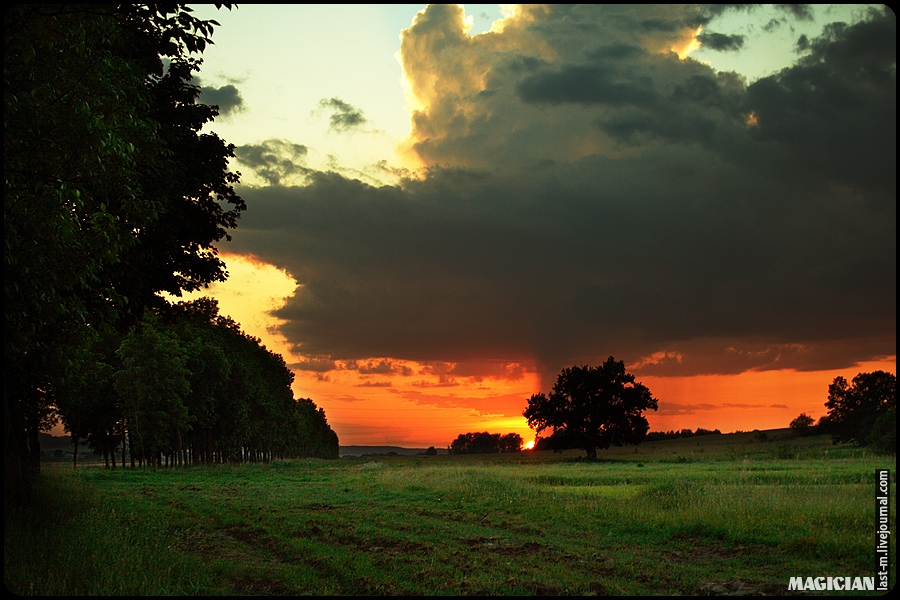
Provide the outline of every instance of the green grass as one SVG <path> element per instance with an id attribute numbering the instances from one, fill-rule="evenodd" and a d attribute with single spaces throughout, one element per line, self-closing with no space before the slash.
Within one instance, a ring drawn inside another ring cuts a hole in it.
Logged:
<path id="1" fill-rule="evenodd" d="M 15 593 L 39 595 L 184 594 L 242 595 L 253 594 L 444 594 L 538 595 L 549 594 L 783 594 L 790 576 L 872 576 L 874 542 L 874 468 L 894 468 L 895 460 L 810 437 L 754 443 L 749 434 L 673 440 L 609 450 L 596 462 L 582 461 L 575 452 L 484 456 L 380 457 L 335 461 L 282 461 L 271 464 L 168 470 L 110 471 L 97 467 L 46 465 L 37 490 L 38 504 L 10 519 L 4 551 L 5 584 Z"/>

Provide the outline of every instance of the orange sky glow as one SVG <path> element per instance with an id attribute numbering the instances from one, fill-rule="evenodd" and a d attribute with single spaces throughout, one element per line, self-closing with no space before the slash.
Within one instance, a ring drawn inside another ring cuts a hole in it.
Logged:
<path id="1" fill-rule="evenodd" d="M 350 365 L 336 360 L 333 370 L 314 371 L 315 363 L 293 354 L 290 346 L 277 329 L 280 321 L 268 313 L 281 306 L 297 285 L 285 272 L 254 258 L 222 253 L 230 274 L 229 280 L 192 295 L 188 299 L 208 295 L 218 299 L 221 314 L 232 316 L 248 334 L 259 337 L 268 348 L 282 355 L 296 376 L 293 386 L 295 398 L 311 398 L 324 412 L 343 445 L 393 445 L 405 447 L 447 447 L 462 432 L 518 433 L 527 441 L 535 439 L 522 414 L 530 395 L 543 391 L 534 365 L 485 361 L 479 364 L 420 363 L 379 356 Z M 878 370 L 897 371 L 894 357 L 846 369 L 804 372 L 789 370 L 750 371 L 735 375 L 711 375 L 680 377 L 636 376 L 659 400 L 659 410 L 646 414 L 652 431 L 705 428 L 727 431 L 782 428 L 802 412 L 817 419 L 826 413 L 827 387 L 838 374 L 850 380 L 858 373 Z M 634 365 L 625 365 L 632 373 Z"/>
<path id="2" fill-rule="evenodd" d="M 727 432 L 784 428 L 802 412 L 819 419 L 833 378 L 880 370 L 896 373 L 896 134 L 896 56 L 896 16 L 882 5 L 413 5 L 250 5 L 231 11 L 200 5 L 196 13 L 221 22 L 197 79 L 201 101 L 219 106 L 219 117 L 205 128 L 235 146 L 230 168 L 242 175 L 236 190 L 248 205 L 229 241 L 218 246 L 230 278 L 182 299 L 209 296 L 248 333 L 280 355 L 295 375 L 293 393 L 322 407 L 341 444 L 445 448 L 460 434 L 486 431 L 535 439 L 522 414 L 532 394 L 550 392 L 560 368 L 600 364 L 611 354 L 657 398 L 660 409 L 646 413 L 652 431 L 706 428 Z"/>

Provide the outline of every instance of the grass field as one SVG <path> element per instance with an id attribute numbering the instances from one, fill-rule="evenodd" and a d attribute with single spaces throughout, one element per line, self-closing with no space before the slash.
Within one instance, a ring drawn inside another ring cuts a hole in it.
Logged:
<path id="1" fill-rule="evenodd" d="M 834 445 L 825 437 L 794 438 L 781 429 L 762 442 L 750 434 L 703 436 L 607 450 L 594 462 L 579 460 L 579 452 L 452 456 L 387 456 L 335 461 L 284 461 L 271 464 L 149 471 L 46 465 L 38 489 L 40 501 L 8 522 L 3 566 L 7 588 L 19 594 L 52 595 L 210 594 L 219 595 L 373 594 L 460 595 L 651 595 L 786 594 L 790 576 L 873 576 L 875 538 L 874 469 L 890 468 L 895 486 L 895 457 L 875 457 L 864 450 Z M 896 547 L 891 534 L 892 580 L 895 574 Z"/>

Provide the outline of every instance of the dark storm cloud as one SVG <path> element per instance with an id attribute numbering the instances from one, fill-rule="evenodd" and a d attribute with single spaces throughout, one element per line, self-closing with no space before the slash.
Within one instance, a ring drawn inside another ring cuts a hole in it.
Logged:
<path id="1" fill-rule="evenodd" d="M 458 364 L 536 362 L 549 382 L 562 367 L 615 357 L 640 366 L 641 374 L 739 373 L 751 369 L 838 368 L 896 353 L 895 19 L 884 11 L 859 24 L 831 26 L 795 66 L 747 86 L 739 77 L 661 52 L 604 52 L 591 33 L 580 50 L 572 40 L 570 22 L 555 37 L 553 20 L 524 21 L 496 56 L 461 45 L 429 62 L 434 45 L 406 46 L 405 68 L 431 68 L 434 79 L 418 73 L 428 111 L 415 114 L 413 138 L 432 163 L 426 178 L 378 188 L 331 173 L 309 172 L 306 186 L 242 190 L 249 206 L 228 250 L 251 253 L 292 273 L 301 286 L 276 316 L 287 321 L 281 330 L 305 356 L 357 361 L 355 369 L 373 373 L 394 368 L 390 361 L 372 362 L 372 357 Z M 529 62 L 513 60 L 508 47 L 535 48 L 535 35 L 552 50 Z M 441 385 L 454 385 L 461 374 L 435 366 Z M 432 21 L 425 41 L 451 39 Z M 431 15 L 444 15 L 444 27 L 457 27 L 450 7 Z M 483 89 L 466 79 L 472 71 L 482 74 Z"/>
<path id="2" fill-rule="evenodd" d="M 312 358 L 307 360 L 288 365 L 291 369 L 295 369 L 303 371 L 309 371 L 322 373 L 334 370 L 336 366 L 335 362 L 327 358 Z"/>
<path id="3" fill-rule="evenodd" d="M 799 20 L 812 20 L 813 18 L 812 6 L 808 4 L 776 4 L 775 6 L 781 10 L 782 10 Z"/>
<path id="4" fill-rule="evenodd" d="M 308 147 L 283 140 L 265 140 L 258 144 L 243 145 L 235 148 L 235 156 L 239 162 L 251 168 L 270 185 L 276 185 L 292 183 L 295 178 L 305 176 L 311 172 L 303 163 L 308 152 Z"/>
<path id="5" fill-rule="evenodd" d="M 332 114 L 329 119 L 330 123 L 330 129 L 337 132 L 345 132 L 359 128 L 368 123 L 361 110 L 345 102 L 338 98 L 331 98 L 320 100 L 320 108 L 330 110 Z"/>
<path id="6" fill-rule="evenodd" d="M 703 5 L 702 10 L 707 19 L 732 11 L 743 11 L 751 13 L 763 5 L 757 4 L 714 4 L 712 5 Z M 805 4 L 775 4 L 776 8 L 786 13 L 795 19 L 808 21 L 813 19 L 813 13 L 811 5 Z"/>
<path id="7" fill-rule="evenodd" d="M 763 31 L 772 32 L 780 28 L 783 23 L 782 19 L 776 19 L 772 18 L 767 24 L 762 27 Z M 801 36 L 804 38 L 807 36 Z"/>
<path id="8" fill-rule="evenodd" d="M 718 51 L 735 51 L 739 50 L 743 47 L 745 39 L 743 35 L 729 35 L 712 32 L 702 32 L 697 38 L 704 47 Z"/>
<path id="9" fill-rule="evenodd" d="M 650 79 L 634 81 L 617 79 L 618 75 L 597 64 L 585 65 L 569 65 L 558 71 L 545 72 L 530 76 L 523 80 L 518 87 L 519 96 L 526 102 L 555 104 L 566 103 L 625 105 L 645 105 L 657 103 L 659 98 Z"/>
<path id="10" fill-rule="evenodd" d="M 199 98 L 199 102 L 210 105 L 217 105 L 222 116 L 229 116 L 235 113 L 240 112 L 246 107 L 238 89 L 232 83 L 218 88 L 206 86 L 202 86 Z"/>
<path id="11" fill-rule="evenodd" d="M 760 125 L 754 132 L 757 142 L 770 142 L 774 158 L 788 157 L 808 174 L 826 180 L 839 179 L 841 183 L 855 187 L 877 189 L 882 202 L 896 187 L 896 20 L 892 15 L 874 13 L 870 19 L 855 25 L 836 23 L 827 27 L 823 36 L 808 43 L 810 54 L 802 58 L 796 66 L 757 81 L 748 88 L 744 105 L 758 116 Z"/>
<path id="12" fill-rule="evenodd" d="M 518 96 L 526 103 L 559 105 L 569 103 L 588 105 L 593 104 L 615 109 L 602 112 L 592 123 L 620 143 L 641 143 L 653 138 L 664 138 L 673 141 L 697 141 L 710 142 L 718 132 L 744 128 L 742 113 L 743 83 L 732 73 L 716 74 L 699 65 L 686 66 L 675 56 L 650 56 L 640 52 L 626 53 L 611 53 L 601 50 L 593 53 L 590 62 L 566 65 L 556 70 L 542 69 L 523 78 L 517 89 Z M 645 70 L 649 64 L 654 69 L 649 73 Z"/>

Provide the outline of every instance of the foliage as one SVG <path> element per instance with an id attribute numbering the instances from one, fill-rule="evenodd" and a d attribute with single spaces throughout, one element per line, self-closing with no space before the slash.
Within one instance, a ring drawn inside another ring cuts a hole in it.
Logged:
<path id="1" fill-rule="evenodd" d="M 38 432 L 52 425 L 52 408 L 59 400 L 58 390 L 91 387 L 89 381 L 79 384 L 78 361 L 69 360 L 113 325 L 123 332 L 139 320 L 146 306 L 160 302 L 158 290 L 178 295 L 226 276 L 212 243 L 222 240 L 246 205 L 232 190 L 239 177 L 226 168 L 234 149 L 213 135 L 199 134 L 200 127 L 216 116 L 216 108 L 195 103 L 199 91 L 190 81 L 201 62 L 190 55 L 204 50 L 217 23 L 194 18 L 185 5 L 45 5 L 11 5 L 4 18 L 4 297 L 5 498 L 21 500 L 39 467 Z"/>
<path id="2" fill-rule="evenodd" d="M 190 392 L 189 372 L 186 366 L 187 357 L 183 348 L 171 333 L 158 328 L 152 316 L 145 320 L 123 340 L 117 353 L 122 361 L 122 367 L 114 374 L 115 388 L 120 398 L 120 414 L 129 420 L 133 431 L 132 440 L 132 452 L 137 452 L 142 458 L 142 462 L 150 459 L 152 464 L 159 465 L 159 455 L 173 451 L 180 452 L 182 444 L 182 434 L 190 428 L 190 416 L 184 402 Z"/>
<path id="3" fill-rule="evenodd" d="M 800 435 L 810 435 L 815 432 L 814 423 L 815 423 L 814 419 L 805 413 L 801 413 L 800 415 L 790 422 L 789 427 Z"/>
<path id="4" fill-rule="evenodd" d="M 532 396 L 524 413 L 529 425 L 539 433 L 550 428 L 557 442 L 557 448 L 579 448 L 586 451 L 588 458 L 596 458 L 597 449 L 604 449 L 612 445 L 639 444 L 647 434 L 649 425 L 642 413 L 646 410 L 657 410 L 657 400 L 653 398 L 648 388 L 635 381 L 635 377 L 625 371 L 624 363 L 610 356 L 604 364 L 597 367 L 586 366 L 566 368 L 560 374 L 549 397 L 541 393 Z"/>
<path id="5" fill-rule="evenodd" d="M 876 371 L 871 373 L 859 373 L 849 385 L 844 377 L 837 376 L 829 387 L 828 401 L 824 404 L 828 409 L 827 419 L 828 427 L 835 443 L 850 442 L 862 446 L 871 444 L 892 453 L 896 453 L 896 419 L 889 415 L 895 415 L 896 407 L 896 375 L 882 371 Z"/>
<path id="6" fill-rule="evenodd" d="M 518 433 L 511 433 L 504 435 L 497 433 L 480 432 L 461 434 L 451 443 L 448 451 L 452 454 L 477 454 L 511 452 L 520 452 L 524 444 L 523 438 Z"/>
<path id="7" fill-rule="evenodd" d="M 231 318 L 219 316 L 217 303 L 207 297 L 147 314 L 140 324 L 120 340 L 113 357 L 106 359 L 97 348 L 80 358 L 84 377 L 63 393 L 58 407 L 67 431 L 75 438 L 87 437 L 93 448 L 115 464 L 116 451 L 128 448 L 132 464 L 149 466 L 260 461 L 290 457 L 339 458 L 339 443 L 323 412 L 311 399 L 294 400 L 291 385 L 294 377 L 280 356 L 267 350 L 258 339 L 245 334 Z M 109 341 L 120 339 L 109 335 Z"/>
<path id="8" fill-rule="evenodd" d="M 695 436 L 712 435 L 721 435 L 721 431 L 719 429 L 709 430 L 698 427 L 695 431 L 691 431 L 688 427 L 679 431 L 670 430 L 666 432 L 661 431 L 657 432 L 652 431 L 647 434 L 644 441 L 657 441 L 667 439 L 674 439 L 691 437 Z"/>
<path id="9" fill-rule="evenodd" d="M 896 405 L 891 405 L 888 409 L 883 412 L 876 420 L 872 430 L 866 440 L 867 445 L 874 451 L 884 454 L 896 454 Z"/>
<path id="10" fill-rule="evenodd" d="M 89 445 L 95 452 L 103 455 L 105 460 L 115 462 L 114 450 L 121 442 L 123 434 L 118 409 L 118 396 L 115 390 L 113 376 L 119 363 L 116 353 L 120 341 L 119 337 L 110 332 L 102 336 L 96 333 L 82 339 L 81 345 L 68 347 L 69 361 L 73 366 L 68 377 L 59 379 L 54 389 L 55 409 L 66 430 L 70 434 L 75 450 L 75 461 L 77 465 L 77 450 L 79 440 L 86 439 Z"/>

